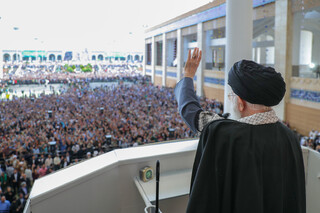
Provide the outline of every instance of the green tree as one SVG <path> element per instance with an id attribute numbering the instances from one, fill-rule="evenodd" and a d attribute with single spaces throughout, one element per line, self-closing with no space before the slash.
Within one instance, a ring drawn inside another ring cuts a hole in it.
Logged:
<path id="1" fill-rule="evenodd" d="M 92 72 L 92 67 L 89 66 L 89 64 L 83 68 L 82 71 L 85 72 Z"/>
<path id="2" fill-rule="evenodd" d="M 74 69 L 70 66 L 68 66 L 66 70 L 68 72 L 73 73 L 74 71 Z"/>

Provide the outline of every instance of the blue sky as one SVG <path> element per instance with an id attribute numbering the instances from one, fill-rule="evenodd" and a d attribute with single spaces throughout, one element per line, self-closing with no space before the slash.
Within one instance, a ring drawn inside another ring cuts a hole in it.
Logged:
<path id="1" fill-rule="evenodd" d="M 112 0 L 88 0 L 90 1 L 79 0 L 0 0 L 0 48 L 5 49 L 13 49 L 17 48 L 28 49 L 53 49 L 82 50 L 87 47 L 90 50 L 125 51 L 142 51 L 144 38 L 144 26 L 153 26 L 210 2 L 207 0 Z M 19 30 L 14 30 L 15 26 Z"/>

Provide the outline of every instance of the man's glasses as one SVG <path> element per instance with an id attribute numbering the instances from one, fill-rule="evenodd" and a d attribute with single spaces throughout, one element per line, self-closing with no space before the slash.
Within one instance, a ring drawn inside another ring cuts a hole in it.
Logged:
<path id="1" fill-rule="evenodd" d="M 237 96 L 234 92 L 230 92 L 228 95 L 228 99 L 231 100 L 232 97 Z"/>

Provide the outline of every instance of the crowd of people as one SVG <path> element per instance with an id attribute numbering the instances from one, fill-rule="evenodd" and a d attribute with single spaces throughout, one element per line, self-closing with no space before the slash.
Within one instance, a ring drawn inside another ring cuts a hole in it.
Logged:
<path id="1" fill-rule="evenodd" d="M 178 113 L 177 106 L 172 88 L 153 86 L 149 78 L 140 76 L 133 76 L 129 73 L 122 75 L 112 75 L 106 73 L 98 76 L 94 74 L 60 74 L 47 75 L 39 79 L 24 78 L 16 80 L 8 79 L 2 82 L 3 85 L 18 84 L 67 84 L 69 88 L 60 94 L 43 95 L 37 98 L 34 96 L 21 98 L 15 97 L 12 101 L 0 100 L 0 149 L 1 153 L 0 160 L 1 164 L 0 175 L 0 193 L 1 197 L 0 212 L 22 212 L 34 181 L 39 178 L 58 170 L 77 163 L 82 160 L 96 156 L 117 148 L 124 148 L 168 140 L 176 140 L 197 137 L 187 126 Z M 301 138 L 301 145 L 320 151 L 320 132 L 312 130 L 309 135 Z M 203 110 L 213 111 L 219 114 L 223 112 L 223 105 L 219 101 L 202 98 L 200 102 Z M 90 82 L 120 82 L 116 85 L 94 88 L 90 87 Z M 122 82 L 131 82 L 126 85 Z"/>
<path id="2" fill-rule="evenodd" d="M 65 74 L 53 74 L 44 76 L 41 78 L 24 78 L 6 79 L 0 80 L 0 94 L 7 94 L 16 95 L 16 91 L 10 88 L 10 86 L 17 85 L 21 86 L 32 85 L 32 86 L 37 85 L 43 85 L 47 86 L 51 88 L 52 84 L 59 85 L 57 84 L 64 85 L 68 85 L 73 84 L 84 81 L 87 83 L 91 83 L 96 82 L 94 83 L 109 82 L 121 82 L 119 81 L 127 82 L 131 82 L 135 83 L 139 74 L 125 73 L 117 75 L 110 75 L 110 73 L 105 73 L 101 75 L 95 75 L 91 73 L 81 74 L 69 74 L 63 73 Z M 144 83 L 146 81 L 150 81 L 150 78 L 143 78 Z M 27 95 L 27 91 L 24 91 L 25 95 Z"/>
<path id="3" fill-rule="evenodd" d="M 78 78 L 85 76 L 118 76 L 130 74 L 131 76 L 137 74 L 141 74 L 142 70 L 142 63 L 137 61 L 133 62 L 127 61 L 98 61 L 100 62 L 92 61 L 74 61 L 70 63 L 68 62 L 57 62 L 45 61 L 41 62 L 37 61 L 29 62 L 23 61 L 18 62 L 12 62 L 12 64 L 7 62 L 4 68 L 4 73 L 3 80 L 13 83 L 17 81 L 24 81 L 30 84 L 39 82 L 40 80 L 54 78 L 65 79 L 71 76 L 75 76 Z M 90 69 L 83 69 L 83 67 L 90 67 Z"/>
<path id="4" fill-rule="evenodd" d="M 301 146 L 309 147 L 309 148 L 317 151 L 320 152 L 320 131 L 314 130 L 314 129 L 310 131 L 308 136 L 301 136 L 300 142 Z"/>
<path id="5" fill-rule="evenodd" d="M 172 88 L 153 86 L 146 77 L 140 76 L 136 77 L 121 77 L 120 84 L 95 88 L 90 87 L 90 79 L 85 78 L 72 80 L 67 90 L 61 94 L 42 95 L 38 98 L 34 97 L 15 98 L 11 101 L 5 100 L 0 101 L 0 135 L 1 167 L 0 182 L 1 196 L 11 204 L 11 212 L 21 212 L 27 199 L 34 180 L 52 172 L 76 163 L 83 159 L 91 158 L 116 148 L 123 148 L 161 141 L 191 138 L 196 136 L 184 123 L 177 110 L 177 105 Z M 202 99 L 201 104 L 205 110 L 213 110 L 219 114 L 224 110 L 221 103 L 214 100 Z M 121 82 L 130 81 L 128 85 Z M 1 202 L 4 206 L 6 202 Z"/>

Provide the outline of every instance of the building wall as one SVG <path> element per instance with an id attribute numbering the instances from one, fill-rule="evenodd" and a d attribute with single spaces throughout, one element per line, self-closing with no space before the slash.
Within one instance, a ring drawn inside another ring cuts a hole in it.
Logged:
<path id="1" fill-rule="evenodd" d="M 224 89 L 220 89 L 209 86 L 204 86 L 204 91 L 205 97 L 206 97 L 210 99 L 215 99 L 223 103 L 224 101 Z"/>
<path id="2" fill-rule="evenodd" d="M 175 79 L 171 78 L 166 78 L 166 85 L 167 87 L 171 87 L 174 88 L 177 82 Z"/>
<path id="3" fill-rule="evenodd" d="M 303 134 L 307 136 L 312 129 L 320 130 L 320 79 L 300 78 L 296 77 L 292 77 L 291 80 L 290 103 L 287 104 L 286 109 L 286 119 L 292 127 L 297 129 L 298 132 Z"/>
<path id="4" fill-rule="evenodd" d="M 222 40 L 225 36 L 218 37 L 214 35 L 215 31 L 223 30 L 225 27 L 225 14 L 220 12 L 224 10 L 225 4 L 225 0 L 219 1 L 217 0 L 203 7 L 199 8 L 167 22 L 148 30 L 146 34 L 146 40 L 150 40 L 150 36 L 155 36 L 156 39 L 160 39 L 162 33 L 167 33 L 171 35 L 170 39 L 174 39 L 178 35 L 173 35 L 180 27 L 182 35 L 182 54 L 183 62 L 186 62 L 188 50 L 197 46 L 198 36 L 196 24 L 203 22 L 203 33 L 205 33 L 206 52 L 203 57 L 206 63 L 203 78 L 203 88 L 204 96 L 211 99 L 217 99 L 222 102 L 224 101 L 224 77 L 225 73 L 212 66 L 212 61 L 214 57 L 213 50 L 217 50 L 222 46 L 225 45 Z M 320 79 L 300 78 L 290 78 L 285 80 L 290 86 L 287 92 L 288 96 L 285 114 L 285 119 L 289 122 L 292 127 L 297 129 L 301 133 L 307 135 L 311 129 L 320 129 Z M 254 0 L 253 20 L 257 23 L 254 33 L 264 36 L 262 40 L 256 41 L 260 52 L 263 55 L 260 63 L 267 63 L 273 65 L 272 60 L 268 60 L 268 53 L 274 55 L 271 49 L 267 49 L 265 45 L 269 45 L 274 48 L 274 34 L 271 29 L 274 25 L 275 9 L 275 0 Z M 320 44 L 319 40 L 320 34 L 314 34 L 312 61 L 318 65 Z M 168 68 L 166 86 L 174 87 L 176 78 L 173 73 L 177 72 Z M 320 1 L 315 4 L 311 4 L 312 0 L 305 0 L 305 8 L 314 8 L 319 4 L 320 7 Z M 295 3 L 300 1 L 294 1 L 292 7 L 292 12 L 301 10 L 301 6 Z M 161 85 L 161 77 L 155 80 L 155 85 Z M 224 55 L 224 53 L 220 53 L 216 51 L 215 55 Z M 292 59 L 292 65 L 296 64 L 296 59 Z M 299 44 L 298 39 L 294 37 L 295 43 Z M 158 77 L 160 72 L 156 70 L 156 74 Z M 295 32 L 294 36 L 301 34 Z M 295 27 L 300 30 L 300 25 Z M 296 50 L 297 46 L 292 48 Z M 168 54 L 169 59 L 172 56 Z M 292 70 L 296 68 L 293 65 Z M 207 17 L 206 21 L 203 16 Z"/>
<path id="5" fill-rule="evenodd" d="M 310 130 L 314 129 L 319 130 L 320 130 L 320 109 L 315 109 L 294 104 L 290 103 L 288 103 L 286 107 L 286 114 L 287 120 L 292 128 L 294 128 L 300 133 L 304 135 L 309 135 Z"/>
<path id="6" fill-rule="evenodd" d="M 155 76 L 154 85 L 157 86 L 161 86 L 162 84 L 162 77 L 160 76 Z"/>

